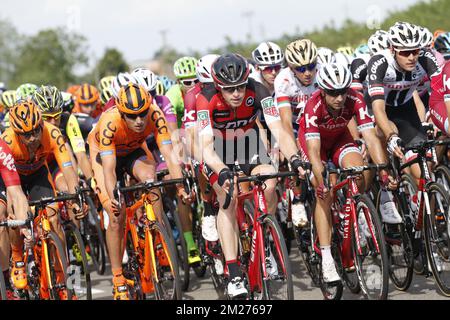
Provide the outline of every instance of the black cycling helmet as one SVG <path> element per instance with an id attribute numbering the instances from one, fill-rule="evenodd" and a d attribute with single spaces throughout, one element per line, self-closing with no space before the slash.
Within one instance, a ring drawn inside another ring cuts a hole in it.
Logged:
<path id="1" fill-rule="evenodd" d="M 247 60 L 239 54 L 224 54 L 219 57 L 212 65 L 212 76 L 216 85 L 221 86 L 234 86 L 239 85 L 245 83 L 248 79 L 249 74 L 250 70 Z"/>

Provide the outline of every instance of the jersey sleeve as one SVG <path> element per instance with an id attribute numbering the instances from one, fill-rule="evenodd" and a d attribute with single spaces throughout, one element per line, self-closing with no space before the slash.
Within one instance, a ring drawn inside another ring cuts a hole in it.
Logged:
<path id="1" fill-rule="evenodd" d="M 276 78 L 274 82 L 275 100 L 276 106 L 278 108 L 291 107 L 291 100 L 289 92 L 289 89 L 291 85 L 289 81 L 285 75 L 281 73 L 276 77 Z"/>
<path id="2" fill-rule="evenodd" d="M 114 119 L 111 117 L 102 117 L 98 124 L 99 144 L 99 152 L 100 156 L 116 155 L 116 148 L 115 141 L 116 135 L 118 128 L 116 124 L 114 124 Z"/>
<path id="3" fill-rule="evenodd" d="M 69 151 L 66 147 L 64 138 L 59 129 L 55 127 L 49 128 L 50 132 L 50 148 L 54 155 L 60 169 L 72 166 L 71 158 L 69 152 Z"/>
<path id="4" fill-rule="evenodd" d="M 444 101 L 446 102 L 450 102 L 450 63 L 448 63 L 443 67 L 442 74 L 443 72 L 442 79 L 442 85 L 444 92 L 443 91 L 444 97 Z"/>
<path id="5" fill-rule="evenodd" d="M 370 60 L 368 64 L 368 69 L 367 73 L 368 81 L 368 91 L 372 102 L 376 100 L 384 99 L 385 97 L 384 82 L 384 78 L 386 74 L 388 67 L 388 63 L 387 58 L 382 55 L 374 55 Z"/>
<path id="6" fill-rule="evenodd" d="M 212 110 L 210 110 L 210 101 L 201 93 L 197 98 L 197 124 L 200 136 L 209 135 L 213 136 L 213 126 L 212 128 L 213 121 L 212 114 Z"/>
<path id="7" fill-rule="evenodd" d="M 4 141 L 0 139 L 0 174 L 4 184 L 6 187 L 13 186 L 21 185 L 20 177 L 16 169 L 14 159 L 12 155 L 11 151 L 7 144 Z"/>
<path id="8" fill-rule="evenodd" d="M 259 102 L 266 124 L 269 125 L 276 121 L 281 121 L 281 119 L 273 98 L 269 91 L 265 86 L 260 83 L 253 80 L 253 82 L 255 93 L 255 102 Z"/>
<path id="9" fill-rule="evenodd" d="M 172 144 L 170 133 L 167 124 L 165 117 L 161 109 L 157 105 L 153 104 L 150 107 L 150 119 L 154 122 L 150 125 L 154 126 L 153 133 L 158 146 L 160 147 L 166 145 Z"/>
<path id="10" fill-rule="evenodd" d="M 358 91 L 363 91 L 363 83 L 367 76 L 367 65 L 363 59 L 359 58 L 352 60 L 351 69 L 351 71 L 353 79 L 352 81 L 351 88 Z"/>
<path id="11" fill-rule="evenodd" d="M 368 111 L 367 106 L 362 95 L 363 94 L 358 93 L 355 91 L 351 98 L 354 102 L 354 111 L 356 119 L 357 124 L 357 128 L 359 132 L 362 132 L 369 129 L 373 129 L 374 128 L 374 124 L 373 120 Z"/>
<path id="12" fill-rule="evenodd" d="M 196 107 L 197 95 L 192 92 L 188 92 L 185 97 L 185 108 L 183 120 L 185 128 L 190 128 L 194 127 L 197 121 L 196 111 Z"/>
<path id="13" fill-rule="evenodd" d="M 158 104 L 160 108 L 163 112 L 166 120 L 168 123 L 175 123 L 177 122 L 177 118 L 172 105 L 169 99 L 165 96 L 161 96 L 160 99 L 160 103 Z"/>
<path id="14" fill-rule="evenodd" d="M 85 144 L 84 139 L 82 135 L 81 130 L 79 126 L 77 118 L 73 115 L 70 115 L 70 116 L 67 123 L 66 129 L 66 133 L 69 140 L 74 153 L 86 152 Z"/>
<path id="15" fill-rule="evenodd" d="M 438 61 L 435 55 L 429 50 L 422 50 L 418 60 L 420 65 L 423 67 L 427 74 L 429 78 L 433 77 L 438 74 L 439 74 L 440 70 L 439 62 Z"/>
<path id="16" fill-rule="evenodd" d="M 310 99 L 306 104 L 304 112 L 305 130 L 304 135 L 305 133 L 305 139 L 308 140 L 320 139 L 320 133 L 318 125 L 319 122 L 318 111 L 321 107 L 316 107 L 318 101 L 314 99 Z"/>

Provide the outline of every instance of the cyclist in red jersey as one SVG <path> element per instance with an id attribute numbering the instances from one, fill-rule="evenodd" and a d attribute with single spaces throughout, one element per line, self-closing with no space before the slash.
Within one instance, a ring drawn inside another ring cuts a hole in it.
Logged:
<path id="1" fill-rule="evenodd" d="M 430 109 L 431 118 L 434 124 L 443 132 L 447 135 L 450 135 L 449 127 L 450 103 L 450 62 L 447 62 L 444 66 L 439 74 L 432 79 L 431 86 L 431 90 L 432 90 L 429 103 Z"/>
<path id="2" fill-rule="evenodd" d="M 197 98 L 197 122 L 199 127 L 200 145 L 203 151 L 203 159 L 207 173 L 220 205 L 217 221 L 220 240 L 224 254 L 229 275 L 227 289 L 228 295 L 232 298 L 247 296 L 247 291 L 242 281 L 242 275 L 237 262 L 238 248 L 237 244 L 238 228 L 236 218 L 236 194 L 232 195 L 232 199 L 229 207 L 224 208 L 225 201 L 230 190 L 231 183 L 235 183 L 234 175 L 230 168 L 234 166 L 237 160 L 241 169 L 246 175 L 255 174 L 269 174 L 277 172 L 270 164 L 270 159 L 261 140 L 256 122 L 258 115 L 262 112 L 269 128 L 278 141 L 282 138 L 283 142 L 280 146 L 282 152 L 290 161 L 294 171 L 301 171 L 301 160 L 297 154 L 298 150 L 295 141 L 282 125 L 278 111 L 269 92 L 263 85 L 248 77 L 250 70 L 247 60 L 238 54 L 226 54 L 221 56 L 213 63 L 212 72 L 215 86 L 206 86 Z M 275 188 L 277 182 L 273 179 L 266 182 L 265 194 L 269 213 L 275 214 L 277 203 Z"/>
<path id="3" fill-rule="evenodd" d="M 360 151 L 354 141 L 347 126 L 352 118 L 356 117 L 358 128 L 368 145 L 370 154 L 376 164 L 387 163 L 381 144 L 376 135 L 373 121 L 368 112 L 362 95 L 350 87 L 352 80 L 351 72 L 348 67 L 338 64 L 326 64 L 318 71 L 317 80 L 320 90 L 315 92 L 306 105 L 304 113 L 300 120 L 300 133 L 298 139 L 304 160 L 311 161 L 314 177 L 312 181 L 316 191 L 317 199 L 315 211 L 315 218 L 322 255 L 322 269 L 324 281 L 329 282 L 341 281 L 336 270 L 330 248 L 331 238 L 331 220 L 330 209 L 332 200 L 322 174 L 325 169 L 324 164 L 330 158 L 335 166 L 342 167 L 362 166 L 364 162 Z M 383 184 L 387 186 L 391 182 L 390 187 L 395 187 L 393 178 L 384 170 L 381 175 Z M 361 225 L 365 221 L 359 221 Z"/>

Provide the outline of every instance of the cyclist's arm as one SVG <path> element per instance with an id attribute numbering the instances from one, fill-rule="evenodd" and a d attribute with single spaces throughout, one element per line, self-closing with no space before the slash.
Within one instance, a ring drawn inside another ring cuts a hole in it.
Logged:
<path id="1" fill-rule="evenodd" d="M 319 139 L 307 139 L 306 142 L 307 143 L 308 155 L 309 160 L 312 166 L 312 170 L 318 185 L 320 185 L 324 183 L 322 173 L 325 169 L 321 160 L 321 140 Z"/>
<path id="2" fill-rule="evenodd" d="M 352 118 L 349 122 L 347 126 L 354 140 L 360 139 L 360 133 L 357 128 L 357 124 L 354 118 Z"/>
<path id="3" fill-rule="evenodd" d="M 375 118 L 375 120 L 377 125 L 382 131 L 386 139 L 387 139 L 396 132 L 393 129 L 389 120 L 386 114 L 385 107 L 385 101 L 380 99 L 381 100 L 376 100 L 372 102 L 372 107 Z"/>
<path id="4" fill-rule="evenodd" d="M 10 186 L 6 188 L 7 194 L 7 199 L 8 203 L 11 203 L 16 220 L 26 220 L 28 216 L 26 215 L 29 210 L 28 201 L 22 189 L 21 185 L 16 185 L 14 186 Z"/>
<path id="5" fill-rule="evenodd" d="M 292 112 L 291 106 L 289 105 L 290 106 L 286 106 L 279 108 L 279 110 L 281 121 L 283 126 L 286 130 L 287 134 L 291 136 L 295 140 L 294 133 L 292 122 L 293 113 Z"/>
<path id="6" fill-rule="evenodd" d="M 426 113 L 425 106 L 417 90 L 416 89 L 413 93 L 413 97 L 417 112 L 422 123 L 426 121 Z"/>
<path id="7" fill-rule="evenodd" d="M 369 130 L 365 130 L 361 133 L 365 142 L 368 147 L 369 155 L 370 153 L 371 158 L 375 164 L 383 164 L 387 163 L 386 154 L 386 150 L 384 150 L 380 141 L 376 134 L 376 133 L 375 129 L 367 129 Z"/>
<path id="8" fill-rule="evenodd" d="M 86 179 L 88 179 L 92 178 L 93 174 L 91 165 L 87 155 L 86 152 L 78 152 L 80 153 L 75 153 L 75 156 L 77 160 L 78 165 L 83 173 Z"/>
<path id="9" fill-rule="evenodd" d="M 117 180 L 116 171 L 115 173 L 116 163 L 116 156 L 113 154 L 104 154 L 106 155 L 101 155 L 101 156 L 103 171 L 105 186 L 107 193 L 110 199 L 114 199 L 114 190 L 116 186 Z"/>

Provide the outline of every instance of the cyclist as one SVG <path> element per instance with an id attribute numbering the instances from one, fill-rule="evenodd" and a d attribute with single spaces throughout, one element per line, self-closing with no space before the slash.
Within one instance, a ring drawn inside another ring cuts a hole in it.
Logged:
<path id="1" fill-rule="evenodd" d="M 172 86 L 176 84 L 176 82 L 175 82 L 171 79 L 166 76 L 158 76 L 158 81 L 160 81 L 164 88 L 164 93 L 160 94 L 163 95 L 169 91 Z"/>
<path id="2" fill-rule="evenodd" d="M 185 115 L 183 120 L 183 124 L 185 129 L 186 143 L 186 148 L 191 159 L 192 166 L 199 181 L 199 186 L 201 190 L 201 195 L 204 202 L 205 211 L 202 221 L 202 236 L 207 240 L 211 242 L 218 241 L 219 237 L 216 225 L 216 217 L 212 206 L 210 193 L 206 191 L 206 181 L 203 174 L 200 171 L 200 164 L 202 160 L 201 152 L 199 148 L 198 139 L 198 130 L 196 126 L 197 120 L 197 98 L 201 92 L 205 87 L 212 86 L 214 82 L 211 73 L 212 64 L 220 55 L 212 54 L 208 54 L 199 59 L 196 66 L 197 77 L 200 82 L 185 95 Z"/>
<path id="3" fill-rule="evenodd" d="M 16 100 L 18 101 L 22 100 L 26 100 L 32 96 L 35 91 L 38 87 L 37 85 L 29 83 L 27 83 L 20 85 L 16 90 Z"/>
<path id="4" fill-rule="evenodd" d="M 58 128 L 46 122 L 43 122 L 41 113 L 33 101 L 22 102 L 10 109 L 10 120 L 11 126 L 0 136 L 11 149 L 24 191 L 28 194 L 31 200 L 38 200 L 44 197 L 55 197 L 55 190 L 48 167 L 47 160 L 50 154 L 54 155 L 67 182 L 70 193 L 75 193 L 78 185 L 78 178 L 73 168 L 69 153 L 65 145 L 64 140 Z M 47 206 L 46 210 L 53 230 L 57 233 L 63 245 L 65 246 L 65 236 L 58 216 L 59 206 L 55 203 Z M 19 240 L 18 231 L 15 231 L 16 236 L 11 238 L 13 254 L 13 260 L 18 259 L 14 262 L 23 262 L 23 250 Z M 83 214 L 77 204 L 73 204 L 72 208 L 76 217 L 82 217 Z M 63 287 L 59 292 L 61 298 L 67 299 L 67 290 Z M 63 281 L 62 274 L 57 269 L 57 282 Z"/>
<path id="5" fill-rule="evenodd" d="M 100 93 L 100 99 L 103 106 L 105 106 L 107 103 L 112 97 L 112 84 L 115 78 L 115 76 L 104 76 L 100 81 L 98 85 L 98 86 Z"/>
<path id="6" fill-rule="evenodd" d="M 74 94 L 75 101 L 75 105 L 73 113 L 80 113 L 85 114 L 93 118 L 95 118 L 100 115 L 102 111 L 99 92 L 95 86 L 88 84 L 83 84 Z"/>
<path id="7" fill-rule="evenodd" d="M 29 210 L 27 199 L 22 189 L 20 179 L 16 169 L 14 159 L 8 146 L 3 140 L 0 140 L 0 173 L 1 177 L 0 182 L 0 220 L 4 220 L 7 218 L 7 203 L 11 204 L 12 210 L 8 215 L 10 219 L 26 220 L 28 218 L 27 213 Z M 8 299 L 12 300 L 17 299 L 11 287 L 12 284 L 17 289 L 24 289 L 26 286 L 26 276 L 22 256 L 18 257 L 18 251 L 12 251 L 13 256 L 10 275 L 9 270 L 10 243 L 7 228 L 0 227 L 0 266 L 6 269 L 1 270 L 3 274 L 6 283 Z M 24 226 L 20 230 L 20 234 L 26 238 L 28 244 L 31 242 L 31 237 L 29 232 Z M 24 241 L 19 236 L 18 242 Z"/>
<path id="8" fill-rule="evenodd" d="M 9 128 L 10 124 L 9 123 L 9 109 L 13 107 L 16 103 L 17 99 L 16 98 L 16 91 L 14 90 L 8 90 L 4 92 L 3 92 L 1 96 L 2 103 L 4 106 L 6 110 L 6 112 L 2 121 L 2 124 L 5 129 Z"/>
<path id="9" fill-rule="evenodd" d="M 263 112 L 268 126 L 279 141 L 282 136 L 283 142 L 280 146 L 282 152 L 290 162 L 294 171 L 300 171 L 301 162 L 297 153 L 296 143 L 281 122 L 278 111 L 268 90 L 262 85 L 249 77 L 250 68 L 246 59 L 237 54 L 226 54 L 221 56 L 213 63 L 212 74 L 215 86 L 205 86 L 197 98 L 197 121 L 199 129 L 200 145 L 203 151 L 204 169 L 215 192 L 220 205 L 217 221 L 217 226 L 229 276 L 227 287 L 228 295 L 232 298 L 247 296 L 247 290 L 243 285 L 242 275 L 237 262 L 237 244 L 238 228 L 236 218 L 236 195 L 230 195 L 232 199 L 228 208 L 224 208 L 226 196 L 230 190 L 231 183 L 235 184 L 234 175 L 231 169 L 237 160 L 241 169 L 246 175 L 275 173 L 275 169 L 270 164 L 270 159 L 260 138 L 256 121 L 259 112 Z M 269 213 L 275 214 L 277 206 L 277 197 L 275 192 L 276 180 L 267 180 L 265 192 Z"/>
<path id="10" fill-rule="evenodd" d="M 197 60 L 193 57 L 183 57 L 174 62 L 174 73 L 177 79 L 177 84 L 173 85 L 166 93 L 166 96 L 170 101 L 177 117 L 178 128 L 181 128 L 182 124 L 182 119 L 184 115 L 184 103 L 183 99 L 186 93 L 198 83 L 199 81 L 196 74 L 196 68 Z"/>
<path id="11" fill-rule="evenodd" d="M 389 40 L 391 47 L 391 51 L 384 51 L 372 57 L 368 65 L 369 93 L 376 122 L 382 140 L 387 142 L 388 152 L 403 160 L 409 161 L 415 155 L 410 151 L 404 156 L 399 146 L 402 142 L 408 145 L 417 143 L 426 139 L 417 107 L 420 100 L 414 99 L 414 93 L 425 76 L 431 79 L 439 72 L 439 66 L 436 58 L 428 49 L 421 49 L 422 42 L 419 27 L 402 21 L 389 29 Z M 382 217 L 384 222 L 391 223 L 401 223 L 401 218 L 396 210 L 390 210 L 391 213 L 384 212 L 382 207 Z M 411 172 L 417 180 L 420 176 L 420 170 L 417 164 L 412 167 Z"/>
<path id="12" fill-rule="evenodd" d="M 324 64 L 333 63 L 335 62 L 335 54 L 331 49 L 324 47 L 319 47 L 317 51 L 317 60 L 319 67 Z"/>
<path id="13" fill-rule="evenodd" d="M 317 80 L 320 90 L 314 93 L 306 105 L 304 113 L 300 120 L 300 132 L 298 136 L 301 152 L 304 160 L 311 162 L 314 176 L 313 181 L 316 191 L 317 200 L 314 214 L 322 256 L 322 266 L 323 278 L 325 282 L 334 282 L 340 280 L 330 251 L 331 235 L 331 221 L 330 208 L 332 199 L 323 178 L 324 164 L 330 157 L 335 167 L 343 167 L 362 166 L 364 162 L 360 152 L 347 126 L 351 119 L 356 118 L 359 130 L 367 142 L 373 161 L 378 164 L 387 163 L 380 142 L 375 133 L 373 121 L 368 112 L 362 95 L 350 88 L 352 78 L 350 70 L 345 66 L 336 63 L 324 65 L 318 72 Z M 384 184 L 394 186 L 392 178 L 383 170 L 382 180 Z M 360 189 L 364 191 L 362 178 Z"/>
<path id="14" fill-rule="evenodd" d="M 275 80 L 275 101 L 284 127 L 292 139 L 297 135 L 298 127 L 297 120 L 303 111 L 305 105 L 310 97 L 317 88 L 315 80 L 317 65 L 317 49 L 315 44 L 309 39 L 303 39 L 294 41 L 287 45 L 285 55 L 288 67 L 281 71 Z M 298 188 L 294 188 L 294 198 L 292 202 L 292 220 L 294 224 L 299 227 L 305 226 L 308 222 L 306 212 L 301 195 L 301 190 Z"/>
<path id="15" fill-rule="evenodd" d="M 450 64 L 448 61 L 443 67 L 441 72 L 436 76 L 432 80 L 431 84 L 430 107 L 430 113 L 432 121 L 436 127 L 448 136 L 450 135 L 449 124 L 448 120 L 450 112 Z"/>
<path id="16" fill-rule="evenodd" d="M 256 72 L 251 75 L 252 78 L 261 83 L 267 88 L 272 95 L 275 93 L 274 84 L 276 76 L 280 73 L 284 62 L 284 55 L 280 47 L 276 44 L 272 42 L 264 42 L 258 45 L 258 46 L 252 53 L 253 60 L 256 66 Z"/>
<path id="17" fill-rule="evenodd" d="M 155 163 L 151 156 L 147 156 L 145 140 L 149 134 L 153 133 L 158 146 L 166 161 L 171 175 L 174 179 L 183 177 L 181 171 L 173 157 L 172 143 L 166 121 L 160 109 L 153 103 L 152 98 L 143 87 L 135 84 L 130 83 L 120 89 L 116 106 L 103 113 L 94 129 L 89 135 L 88 141 L 90 148 L 91 161 L 97 188 L 97 192 L 101 202 L 109 217 L 109 223 L 106 233 L 106 237 L 113 275 L 113 299 L 128 300 L 129 296 L 126 284 L 126 280 L 122 273 L 123 233 L 123 227 L 125 220 L 124 212 L 119 210 L 119 203 L 115 200 L 113 192 L 117 182 L 125 172 L 140 182 L 155 178 Z M 183 185 L 177 185 L 177 193 L 184 202 L 191 200 L 184 190 Z M 162 213 L 162 205 L 160 200 L 154 204 L 155 212 L 159 217 Z"/>

